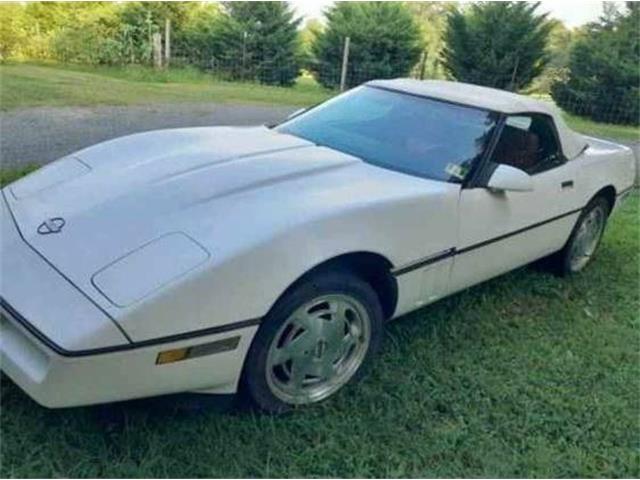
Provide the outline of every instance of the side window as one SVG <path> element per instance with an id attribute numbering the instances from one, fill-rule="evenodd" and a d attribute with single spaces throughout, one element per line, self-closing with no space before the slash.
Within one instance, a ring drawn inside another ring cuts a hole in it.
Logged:
<path id="1" fill-rule="evenodd" d="M 504 127 L 493 154 L 493 162 L 512 166 L 520 169 L 530 174 L 538 173 L 562 164 L 562 156 L 551 118 L 541 114 L 532 114 L 530 115 L 514 115 L 507 117 Z"/>

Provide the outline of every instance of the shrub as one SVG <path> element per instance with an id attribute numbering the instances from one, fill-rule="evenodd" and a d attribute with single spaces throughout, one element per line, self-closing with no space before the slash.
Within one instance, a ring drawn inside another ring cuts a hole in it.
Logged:
<path id="1" fill-rule="evenodd" d="M 0 13 L 3 19 L 0 23 L 0 61 L 17 55 L 21 53 L 21 49 L 28 37 L 27 23 L 25 17 L 24 6 L 18 3 L 5 3 L 0 6 Z"/>
<path id="2" fill-rule="evenodd" d="M 258 2 L 225 2 L 224 7 L 225 14 L 221 16 L 219 26 L 211 39 L 213 48 L 217 53 L 218 70 L 230 74 L 233 79 L 256 80 L 266 84 L 273 84 L 285 86 L 293 84 L 300 71 L 300 46 L 297 28 L 301 19 L 296 19 L 290 5 L 285 2 L 277 2 L 260 1 Z"/>
<path id="3" fill-rule="evenodd" d="M 627 12 L 623 14 L 616 10 L 609 10 L 601 21 L 588 25 L 587 34 L 578 39 L 571 51 L 567 75 L 562 79 L 552 85 L 551 94 L 557 104 L 571 113 L 589 117 L 594 120 L 612 123 L 623 123 L 640 124 L 640 5 L 628 2 Z"/>
<path id="4" fill-rule="evenodd" d="M 312 49 L 314 60 L 311 68 L 317 79 L 323 86 L 331 88 L 339 85 L 344 42 L 346 36 L 350 37 L 349 61 L 346 80 L 348 88 L 375 78 L 389 78 L 407 75 L 417 62 L 422 49 L 420 32 L 409 9 L 401 2 L 339 2 L 326 12 L 326 28 L 316 34 Z"/>
<path id="5" fill-rule="evenodd" d="M 444 65 L 447 72 L 456 80 L 503 89 L 519 90 L 529 85 L 535 77 L 541 74 L 549 59 L 545 49 L 549 33 L 553 25 L 546 19 L 546 14 L 539 15 L 535 12 L 540 3 L 516 2 L 483 2 L 473 4 L 463 11 L 453 11 L 449 16 L 445 33 Z"/>

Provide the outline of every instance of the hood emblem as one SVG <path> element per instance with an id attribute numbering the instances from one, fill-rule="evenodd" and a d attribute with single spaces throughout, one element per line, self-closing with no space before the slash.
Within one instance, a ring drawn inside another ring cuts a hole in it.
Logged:
<path id="1" fill-rule="evenodd" d="M 60 217 L 55 217 L 46 220 L 38 226 L 37 231 L 39 234 L 43 235 L 59 233 L 65 225 L 65 220 Z"/>

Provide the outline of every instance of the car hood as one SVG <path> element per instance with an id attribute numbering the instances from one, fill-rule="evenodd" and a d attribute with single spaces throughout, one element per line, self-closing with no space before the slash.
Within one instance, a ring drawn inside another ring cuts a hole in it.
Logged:
<path id="1" fill-rule="evenodd" d="M 251 201 L 240 201 L 246 197 L 257 201 L 255 191 L 277 188 L 286 183 L 324 175 L 360 163 L 358 159 L 264 127 L 211 127 L 154 131 L 111 140 L 80 151 L 45 167 L 5 188 L 3 193 L 23 238 L 80 286 L 104 266 L 150 241 L 172 232 L 180 232 L 197 239 L 208 250 L 215 250 L 215 242 L 208 244 L 208 235 L 199 235 L 204 223 L 213 226 L 224 223 L 224 216 L 235 204 L 251 205 Z M 243 215 L 251 215 L 250 208 Z"/>

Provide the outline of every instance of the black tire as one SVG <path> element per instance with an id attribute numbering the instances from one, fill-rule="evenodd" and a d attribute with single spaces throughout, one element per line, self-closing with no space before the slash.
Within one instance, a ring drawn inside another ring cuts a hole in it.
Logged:
<path id="1" fill-rule="evenodd" d="M 263 411 L 274 414 L 283 413 L 297 406 L 293 403 L 288 403 L 275 395 L 267 379 L 267 362 L 269 350 L 285 323 L 294 312 L 318 298 L 329 295 L 344 295 L 356 301 L 367 311 L 370 326 L 368 347 L 363 359 L 347 383 L 352 383 L 362 377 L 380 347 L 383 335 L 383 314 L 379 299 L 376 293 L 368 283 L 352 273 L 344 271 L 330 271 L 313 275 L 300 281 L 281 297 L 264 319 L 253 341 L 246 358 L 242 377 L 241 392 L 244 398 Z"/>
<path id="2" fill-rule="evenodd" d="M 551 265 L 554 271 L 561 276 L 568 276 L 577 273 L 582 270 L 590 263 L 591 259 L 577 270 L 572 264 L 572 249 L 577 238 L 578 233 L 582 224 L 594 210 L 600 209 L 604 218 L 604 222 L 593 253 L 597 251 L 603 235 L 610 210 L 610 205 L 607 199 L 601 196 L 598 196 L 591 200 L 579 217 L 568 240 L 562 250 L 558 252 L 550 258 Z"/>

